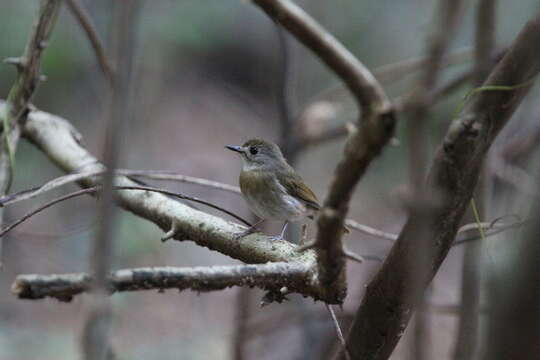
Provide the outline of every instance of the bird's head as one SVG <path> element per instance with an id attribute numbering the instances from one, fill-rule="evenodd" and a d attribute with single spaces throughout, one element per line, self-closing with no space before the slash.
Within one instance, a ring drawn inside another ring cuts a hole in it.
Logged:
<path id="1" fill-rule="evenodd" d="M 243 170 L 246 171 L 257 169 L 278 169 L 287 164 L 278 146 L 272 142 L 260 139 L 253 139 L 246 141 L 242 146 L 228 145 L 225 147 L 228 149 L 234 151 L 240 154 L 243 165 Z"/>

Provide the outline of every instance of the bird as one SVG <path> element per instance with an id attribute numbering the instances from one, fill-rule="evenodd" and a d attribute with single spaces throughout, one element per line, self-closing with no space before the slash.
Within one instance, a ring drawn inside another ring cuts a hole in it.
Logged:
<path id="1" fill-rule="evenodd" d="M 258 216 L 260 220 L 235 237 L 240 238 L 257 231 L 257 227 L 266 220 L 284 221 L 280 235 L 270 237 L 274 240 L 283 240 L 289 222 L 295 222 L 307 218 L 313 219 L 316 213 L 321 207 L 316 195 L 306 184 L 302 178 L 286 160 L 278 146 L 273 142 L 261 139 L 250 139 L 240 146 L 236 145 L 225 145 L 226 148 L 239 154 L 242 162 L 242 167 L 239 177 L 239 183 L 242 194 L 252 212 Z"/>

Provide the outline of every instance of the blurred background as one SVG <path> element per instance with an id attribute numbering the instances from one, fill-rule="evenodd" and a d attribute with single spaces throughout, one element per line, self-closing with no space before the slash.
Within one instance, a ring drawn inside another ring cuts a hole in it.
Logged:
<path id="1" fill-rule="evenodd" d="M 238 144 L 257 136 L 280 142 L 280 96 L 283 77 L 283 45 L 287 46 L 289 71 L 287 82 L 290 117 L 296 121 L 315 96 L 319 101 L 312 114 L 340 124 L 357 119 L 356 107 L 348 93 L 339 91 L 326 99 L 324 92 L 341 84 L 337 78 L 308 51 L 287 35 L 281 43 L 276 26 L 249 1 L 231 0 L 142 0 L 136 38 L 132 94 L 133 115 L 122 138 L 121 168 L 171 171 L 236 185 L 240 166 L 239 158 L 224 149 L 225 144 Z M 263 291 L 234 289 L 204 294 L 177 291 L 124 293 L 113 295 L 112 345 L 122 359 L 239 359 L 242 352 L 244 359 L 327 359 L 337 337 L 324 305 L 292 295 L 288 303 L 259 307 Z M 86 295 L 77 297 L 69 304 L 52 300 L 18 301 L 9 291 L 15 276 L 22 273 L 60 273 L 89 271 L 89 247 L 95 235 L 95 199 L 79 198 L 51 208 L 28 221 L 4 239 L 4 268 L 0 273 L 0 359 L 71 359 L 79 357 L 79 337 L 84 323 Z M 428 35 L 433 29 L 436 0 L 340 0 L 330 1 L 297 1 L 371 69 L 424 55 Z M 43 72 L 48 78 L 40 86 L 33 102 L 37 107 L 70 120 L 83 135 L 86 147 L 101 158 L 108 101 L 106 82 L 85 35 L 65 6 L 44 57 Z M 360 183 L 351 205 L 350 217 L 364 224 L 397 234 L 406 217 L 400 194 L 407 181 L 407 142 L 403 135 L 407 118 L 400 116 L 396 137 L 400 143 L 388 148 L 376 159 Z M 156 226 L 122 211 L 117 221 L 115 268 L 146 266 L 187 266 L 233 264 L 237 261 L 189 242 L 160 242 L 161 232 Z M 461 287 L 463 247 L 453 247 L 431 286 L 429 301 L 432 311 L 430 349 L 433 359 L 451 359 L 454 355 Z M 342 150 L 344 136 L 304 149 L 293 156 L 295 167 L 322 200 Z M 39 1 L 3 0 L 0 5 L 0 59 L 22 54 Z M 16 175 L 12 192 L 36 186 L 62 174 L 41 152 L 23 140 L 16 154 Z M 509 45 L 530 16 L 540 9 L 537 0 L 500 1 L 497 13 L 497 47 Z M 349 295 L 338 314 L 345 328 L 361 299 L 366 284 L 381 262 L 348 263 Z M 538 90 L 534 88 L 498 141 L 494 153 L 525 132 L 538 132 L 533 122 L 538 119 Z M 432 153 L 471 84 L 458 88 L 432 108 L 430 121 Z M 510 214 L 527 215 L 527 194 L 503 184 L 496 188 L 486 221 Z M 243 200 L 237 195 L 186 184 L 162 183 L 158 186 L 203 198 L 245 216 L 251 216 Z M 347 246 L 359 254 L 383 258 L 392 244 L 388 241 L 352 231 L 346 238 Z M 111 26 L 111 0 L 85 0 L 80 3 L 89 11 L 101 37 L 108 43 Z M 475 1 L 469 1 L 450 52 L 461 52 L 473 45 Z M 489 240 L 487 260 L 492 268 L 504 267 L 508 241 L 513 231 Z M 77 188 L 73 185 L 7 209 L 7 224 L 44 201 Z M 395 98 L 411 93 L 420 73 L 412 71 L 398 81 L 384 82 L 385 90 Z M 0 98 L 5 99 L 17 73 L 12 66 L 0 63 Z M 444 69 L 442 82 L 471 67 L 470 58 Z M 409 330 L 391 358 L 402 359 L 409 357 Z M 266 229 L 270 234 L 278 231 L 279 223 Z"/>

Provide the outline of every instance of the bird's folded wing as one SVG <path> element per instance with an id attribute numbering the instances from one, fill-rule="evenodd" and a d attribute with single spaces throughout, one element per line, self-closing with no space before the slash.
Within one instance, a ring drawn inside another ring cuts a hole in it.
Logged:
<path id="1" fill-rule="evenodd" d="M 318 200 L 316 196 L 313 192 L 303 181 L 299 176 L 292 176 L 290 177 L 279 177 L 279 181 L 281 185 L 285 188 L 288 194 L 296 198 L 300 199 L 309 207 L 315 210 L 319 210 L 320 206 Z"/>

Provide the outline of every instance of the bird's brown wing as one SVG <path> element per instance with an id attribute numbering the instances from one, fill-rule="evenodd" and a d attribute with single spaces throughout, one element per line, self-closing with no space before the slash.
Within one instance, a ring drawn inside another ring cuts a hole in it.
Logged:
<path id="1" fill-rule="evenodd" d="M 316 196 L 313 192 L 303 181 L 299 176 L 291 176 L 287 177 L 280 177 L 279 180 L 281 184 L 286 190 L 288 194 L 292 196 L 300 199 L 305 202 L 307 206 L 315 210 L 319 210 L 320 206 L 318 200 Z"/>

